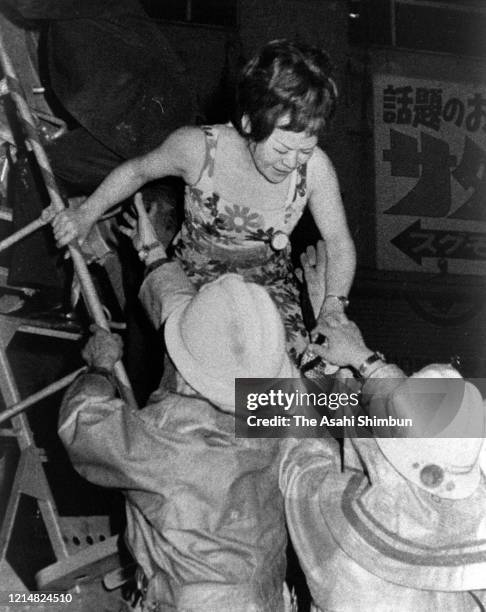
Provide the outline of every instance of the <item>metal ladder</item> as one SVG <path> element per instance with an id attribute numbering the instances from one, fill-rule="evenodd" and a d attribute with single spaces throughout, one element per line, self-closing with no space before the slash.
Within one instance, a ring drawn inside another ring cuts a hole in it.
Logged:
<path id="1" fill-rule="evenodd" d="M 39 334 L 70 340 L 79 340 L 79 334 L 50 328 L 37 323 L 9 315 L 0 315 L 0 388 L 6 408 L 0 415 L 0 423 L 10 423 L 9 427 L 0 428 L 0 439 L 15 438 L 19 449 L 19 458 L 0 531 L 0 591 L 24 591 L 29 590 L 13 569 L 7 557 L 22 495 L 27 495 L 36 500 L 56 561 L 36 573 L 37 588 L 44 590 L 66 590 L 76 587 L 80 582 L 113 570 L 119 567 L 117 536 L 100 538 L 90 545 L 74 551 L 67 533 L 75 533 L 80 523 L 90 522 L 86 517 L 60 517 L 43 466 L 46 460 L 41 449 L 36 446 L 33 434 L 24 412 L 30 406 L 69 385 L 84 368 L 79 369 L 22 401 L 7 356 L 7 346 L 17 333 Z M 4 250 L 28 234 L 47 224 L 54 214 L 63 210 L 65 206 L 56 183 L 49 161 L 39 137 L 33 116 L 6 49 L 3 37 L 0 31 L 0 64 L 8 92 L 14 103 L 24 136 L 35 157 L 43 178 L 51 203 L 38 219 L 0 243 L 0 251 Z M 68 246 L 69 251 L 87 309 L 92 319 L 105 330 L 110 328 L 82 253 L 76 243 Z M 132 389 L 122 362 L 115 364 L 114 372 L 120 393 L 130 405 L 136 406 Z M 106 517 L 98 517 L 97 527 L 104 530 Z M 2 219 L 8 220 L 8 212 L 2 211 Z"/>

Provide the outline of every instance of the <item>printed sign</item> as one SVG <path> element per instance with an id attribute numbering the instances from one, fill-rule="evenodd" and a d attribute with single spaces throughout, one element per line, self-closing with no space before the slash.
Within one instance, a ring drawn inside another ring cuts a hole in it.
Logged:
<path id="1" fill-rule="evenodd" d="M 374 111 L 377 247 L 378 269 L 412 271 L 437 272 L 446 260 L 449 273 L 486 275 L 486 86 L 429 81 L 394 75 L 374 75 Z"/>

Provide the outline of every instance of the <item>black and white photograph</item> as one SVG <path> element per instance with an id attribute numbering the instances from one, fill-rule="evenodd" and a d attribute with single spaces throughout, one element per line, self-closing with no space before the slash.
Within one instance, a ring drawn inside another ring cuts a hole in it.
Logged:
<path id="1" fill-rule="evenodd" d="M 486 0 L 0 0 L 0 612 L 485 612 L 486 605 Z"/>

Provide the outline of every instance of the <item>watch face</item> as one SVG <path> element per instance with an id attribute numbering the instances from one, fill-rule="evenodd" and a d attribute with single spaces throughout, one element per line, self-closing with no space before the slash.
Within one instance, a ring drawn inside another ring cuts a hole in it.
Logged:
<path id="1" fill-rule="evenodd" d="M 338 301 L 342 304 L 343 308 L 345 308 L 349 306 L 349 299 L 345 296 L 341 296 L 330 294 L 332 295 L 327 296 L 326 300 L 327 299 L 334 299 Z"/>

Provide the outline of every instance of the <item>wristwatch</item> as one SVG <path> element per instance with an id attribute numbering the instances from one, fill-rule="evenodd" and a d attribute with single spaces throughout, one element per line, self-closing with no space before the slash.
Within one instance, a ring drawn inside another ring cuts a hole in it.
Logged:
<path id="1" fill-rule="evenodd" d="M 348 307 L 350 302 L 349 303 L 349 299 L 345 296 L 341 295 L 330 294 L 325 297 L 325 302 L 329 299 L 334 299 L 338 301 L 342 304 L 343 308 L 344 309 Z"/>
<path id="2" fill-rule="evenodd" d="M 141 261 L 145 261 L 147 258 L 150 252 L 151 251 L 160 246 L 162 246 L 160 242 L 159 241 L 155 241 L 147 245 L 143 246 L 139 251 L 138 249 L 138 256 Z"/>
<path id="3" fill-rule="evenodd" d="M 380 365 L 386 363 L 386 357 L 381 353 L 376 351 L 371 355 L 358 367 L 357 371 L 360 378 L 367 378 L 374 372 L 382 366 Z"/>

